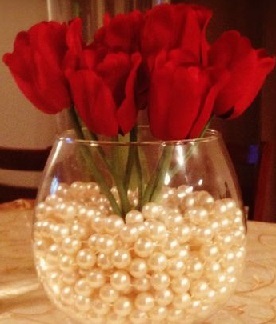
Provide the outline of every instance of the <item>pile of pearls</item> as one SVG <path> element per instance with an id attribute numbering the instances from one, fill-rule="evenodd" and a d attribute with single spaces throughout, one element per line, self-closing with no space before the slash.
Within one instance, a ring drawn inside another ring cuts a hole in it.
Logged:
<path id="1" fill-rule="evenodd" d="M 245 252 L 245 227 L 242 211 L 232 199 L 215 200 L 207 191 L 193 191 L 192 187 L 182 186 L 175 188 L 164 187 L 160 201 L 147 203 L 140 211 L 134 209 L 127 213 L 124 219 L 112 213 L 108 200 L 101 193 L 97 184 L 76 182 L 71 185 L 60 184 L 57 191 L 38 204 L 36 211 L 36 220 L 34 226 L 34 252 L 37 271 L 47 293 L 52 301 L 70 316 L 83 322 L 98 323 L 192 323 L 209 315 L 219 305 L 227 300 L 234 290 L 242 269 Z M 136 198 L 134 193 L 130 193 L 134 204 Z"/>

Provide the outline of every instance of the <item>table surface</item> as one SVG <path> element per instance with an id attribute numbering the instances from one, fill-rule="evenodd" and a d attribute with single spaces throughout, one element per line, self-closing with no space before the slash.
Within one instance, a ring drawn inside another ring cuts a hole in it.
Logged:
<path id="1" fill-rule="evenodd" d="M 32 205 L 25 201 L 20 201 L 0 206 L 0 320 L 0 324 L 51 323 L 70 323 L 65 315 L 54 307 L 47 298 L 37 278 L 33 263 L 31 236 Z M 244 323 L 249 324 L 276 323 L 276 224 L 266 223 L 248 222 L 247 249 L 246 263 L 243 275 L 235 294 L 230 299 L 226 305 L 204 324 L 232 324 Z"/>

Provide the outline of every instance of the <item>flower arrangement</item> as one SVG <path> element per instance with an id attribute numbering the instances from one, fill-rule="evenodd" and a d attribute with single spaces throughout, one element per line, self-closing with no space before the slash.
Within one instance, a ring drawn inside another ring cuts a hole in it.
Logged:
<path id="1" fill-rule="evenodd" d="M 87 45 L 82 38 L 82 21 L 78 18 L 68 23 L 42 22 L 18 34 L 15 40 L 13 53 L 4 55 L 3 60 L 10 70 L 19 88 L 35 107 L 48 114 L 55 114 L 67 109 L 73 121 L 78 137 L 97 140 L 99 135 L 118 137 L 130 135 L 131 141 L 137 141 L 137 129 L 139 110 L 146 111 L 152 136 L 160 140 L 181 140 L 200 136 L 213 116 L 231 119 L 239 116 L 247 109 L 259 91 L 267 75 L 274 68 L 275 58 L 270 56 L 262 49 L 253 49 L 249 40 L 236 31 L 226 31 L 211 45 L 206 38 L 206 29 L 213 13 L 209 9 L 196 5 L 180 4 L 176 5 L 162 4 L 143 13 L 137 10 L 126 14 L 120 14 L 114 17 L 105 16 L 104 25 L 96 31 L 93 42 Z M 156 179 L 151 179 L 141 199 L 141 204 L 151 201 L 156 185 Z M 112 202 L 115 211 L 122 213 L 97 173 L 103 190 Z M 126 201 L 127 188 L 119 184 L 121 202 Z M 160 163 L 159 178 L 166 165 L 166 151 Z M 122 207 L 123 214 L 130 210 L 125 202 L 126 207 Z M 83 132 L 84 125 L 90 132 Z"/>

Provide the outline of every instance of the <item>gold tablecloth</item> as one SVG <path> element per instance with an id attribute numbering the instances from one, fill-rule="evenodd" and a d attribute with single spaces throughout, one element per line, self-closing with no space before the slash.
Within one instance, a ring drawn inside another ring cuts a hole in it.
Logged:
<path id="1" fill-rule="evenodd" d="M 69 323 L 68 319 L 50 303 L 37 279 L 33 264 L 31 240 L 32 206 L 30 202 L 16 202 L 16 203 L 0 206 L 0 324 L 14 324 L 43 323 L 47 324 L 64 323 Z M 247 258 L 243 276 L 234 295 L 223 308 L 203 324 L 235 324 L 244 323 L 249 324 L 276 323 L 276 224 L 266 223 L 248 222 Z"/>

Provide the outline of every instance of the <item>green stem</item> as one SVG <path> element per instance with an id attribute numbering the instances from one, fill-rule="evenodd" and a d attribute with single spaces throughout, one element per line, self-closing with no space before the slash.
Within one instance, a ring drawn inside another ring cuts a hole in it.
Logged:
<path id="1" fill-rule="evenodd" d="M 173 150 L 173 146 L 165 146 L 162 153 L 161 157 L 159 160 L 158 165 L 156 170 L 152 176 L 145 190 L 142 201 L 142 205 L 144 205 L 148 202 L 153 201 L 159 193 L 164 182 L 166 174 L 169 169 L 169 166 L 171 161 L 171 157 Z"/>
<path id="2" fill-rule="evenodd" d="M 115 213 L 122 216 L 122 211 L 121 211 L 119 206 L 111 192 L 109 187 L 106 183 L 100 172 L 99 172 L 95 163 L 94 162 L 93 158 L 91 156 L 91 151 L 85 146 L 81 146 L 81 152 L 87 166 L 92 175 L 95 180 L 99 185 L 103 193 L 108 199 L 114 212 Z M 78 117 L 73 107 L 71 107 L 69 111 L 70 112 L 70 116 L 73 123 L 74 128 L 77 135 L 79 139 L 85 139 Z"/>

